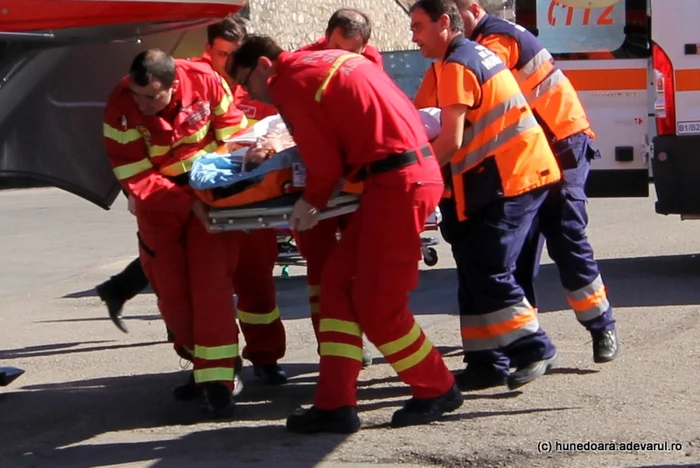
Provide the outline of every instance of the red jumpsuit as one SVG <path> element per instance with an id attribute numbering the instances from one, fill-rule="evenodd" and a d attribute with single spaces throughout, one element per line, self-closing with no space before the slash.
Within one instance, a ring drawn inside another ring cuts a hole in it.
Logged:
<path id="1" fill-rule="evenodd" d="M 342 231 L 347 227 L 353 213 L 320 221 L 314 228 L 306 231 L 293 233 L 300 253 L 306 259 L 307 267 L 307 283 L 311 318 L 315 334 L 318 341 L 320 306 L 321 280 L 326 263 L 330 253 L 337 244 L 337 233 Z M 361 54 L 376 64 L 381 69 L 383 65 L 383 59 L 378 50 L 371 45 L 367 45 Z M 327 49 L 327 41 L 325 37 L 313 43 L 302 47 L 297 51 L 321 51 Z"/>
<path id="2" fill-rule="evenodd" d="M 361 369 L 363 332 L 376 345 L 404 382 L 409 384 L 415 398 L 433 398 L 446 394 L 454 384 L 454 378 L 408 309 L 408 292 L 417 286 L 420 255 L 420 234 L 427 218 L 439 201 L 443 188 L 441 172 L 434 156 L 418 155 L 414 164 L 365 177 L 360 204 L 336 248 L 331 251 L 322 280 L 321 313 L 319 328 L 320 372 L 314 406 L 330 410 L 345 406 L 356 406 L 356 380 Z M 270 79 L 270 97 L 290 128 L 307 168 L 304 200 L 321 210 L 344 177 L 353 182 L 358 180 L 357 171 L 369 164 L 414 149 L 431 150 L 418 113 L 411 102 L 383 71 L 365 58 L 335 50 L 314 52 L 282 53 L 276 61 L 276 75 Z"/>
<path id="3" fill-rule="evenodd" d="M 225 92 L 220 79 L 205 65 L 176 59 L 178 85 L 169 106 L 157 115 L 148 116 L 140 114 L 128 86 L 130 77 L 125 77 L 114 89 L 108 99 L 103 126 L 107 153 L 117 178 L 135 200 L 141 263 L 158 300 L 159 308 L 166 324 L 175 336 L 175 346 L 181 356 L 193 360 L 196 383 L 219 382 L 233 389 L 234 361 L 238 355 L 238 333 L 233 302 L 232 279 L 238 256 L 238 245 L 230 233 L 209 234 L 190 209 L 197 198 L 189 187 L 187 174 L 194 160 L 202 155 L 216 150 L 223 140 L 240 131 L 247 123 L 245 117 L 232 103 L 231 97 Z"/>
<path id="4" fill-rule="evenodd" d="M 233 285 L 238 298 L 237 314 L 241 329 L 246 341 L 246 345 L 242 352 L 242 357 L 257 365 L 274 364 L 285 355 L 286 347 L 286 338 L 284 328 L 276 301 L 276 293 L 273 272 L 278 252 L 277 240 L 275 231 L 270 229 L 235 233 L 240 249 L 239 258 Z M 267 116 L 276 115 L 277 111 L 274 107 L 250 100 L 246 92 L 239 85 L 232 89 L 233 103 L 247 116 L 249 125 Z M 194 61 L 211 66 L 211 58 L 206 53 Z"/>

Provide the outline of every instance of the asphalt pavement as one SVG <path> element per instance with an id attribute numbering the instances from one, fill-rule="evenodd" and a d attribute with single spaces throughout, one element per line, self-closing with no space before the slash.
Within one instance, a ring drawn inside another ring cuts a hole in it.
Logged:
<path id="1" fill-rule="evenodd" d="M 538 283 L 541 323 L 558 346 L 562 360 L 557 370 L 514 392 L 505 388 L 469 393 L 462 408 L 437 424 L 395 430 L 387 426 L 392 414 L 408 396 L 407 390 L 377 353 L 374 365 L 360 373 L 359 392 L 363 430 L 350 436 L 288 434 L 283 421 L 292 410 L 312 402 L 318 359 L 308 311 L 303 267 L 292 267 L 289 279 L 277 278 L 278 300 L 286 324 L 288 351 L 282 363 L 291 378 L 287 386 L 269 388 L 256 380 L 248 366 L 242 373 L 246 386 L 239 400 L 235 420 L 217 423 L 202 421 L 197 403 L 178 403 L 171 398 L 171 387 L 185 380 L 188 369 L 173 354 L 152 293 L 146 290 L 127 305 L 125 315 L 130 334 L 123 334 L 113 326 L 93 287 L 126 266 L 136 255 L 135 220 L 120 197 L 110 212 L 54 188 L 0 191 L 0 365 L 21 367 L 27 372 L 9 386 L 0 389 L 0 467 L 220 467 L 243 466 L 323 467 L 390 466 L 501 467 L 607 467 L 700 466 L 700 376 L 700 222 L 654 214 L 653 199 L 591 199 L 589 233 L 614 307 L 623 348 L 617 361 L 602 365 L 593 364 L 590 337 L 567 307 L 556 270 L 545 253 Z M 431 341 L 441 348 L 451 370 L 462 369 L 453 263 L 446 243 L 440 243 L 437 266 L 422 265 L 421 283 L 412 296 L 412 308 Z"/>

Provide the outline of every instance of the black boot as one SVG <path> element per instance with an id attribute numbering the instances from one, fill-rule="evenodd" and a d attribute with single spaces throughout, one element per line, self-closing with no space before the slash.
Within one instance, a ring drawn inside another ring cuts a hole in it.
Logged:
<path id="1" fill-rule="evenodd" d="M 462 395 L 456 384 L 448 392 L 441 396 L 433 398 L 412 398 L 405 403 L 404 407 L 396 411 L 393 415 L 391 422 L 391 427 L 396 428 L 410 426 L 427 424 L 439 420 L 446 413 L 454 411 L 462 405 L 464 400 Z"/>
<path id="2" fill-rule="evenodd" d="M 506 385 L 507 380 L 507 376 L 500 372 L 491 369 L 484 371 L 476 371 L 468 366 L 461 372 L 455 374 L 456 383 L 460 390 L 465 391 L 475 391 L 484 390 L 489 388 L 498 387 Z"/>
<path id="3" fill-rule="evenodd" d="M 347 434 L 357 432 L 360 428 L 361 424 L 357 412 L 357 407 L 353 406 L 348 406 L 330 410 L 319 409 L 314 406 L 307 410 L 298 410 L 287 418 L 286 427 L 288 431 L 292 432 L 308 434 L 322 432 L 330 433 Z"/>
<path id="4" fill-rule="evenodd" d="M 590 332 L 593 339 L 593 357 L 595 363 L 604 363 L 609 362 L 615 359 L 619 350 L 619 342 L 616 329 L 599 332 Z"/>
<path id="5" fill-rule="evenodd" d="M 253 371 L 255 376 L 263 380 L 268 385 L 282 385 L 288 382 L 287 376 L 283 369 L 277 364 L 265 364 L 263 365 L 253 365 Z"/>
<path id="6" fill-rule="evenodd" d="M 235 408 L 235 402 L 231 391 L 223 384 L 216 382 L 210 382 L 202 385 L 205 399 L 203 410 L 204 414 L 211 419 L 219 419 L 228 418 L 233 415 Z"/>
<path id="7" fill-rule="evenodd" d="M 145 289 L 149 284 L 144 272 L 139 258 L 136 258 L 122 271 L 96 287 L 96 290 L 100 298 L 106 303 L 109 315 L 114 324 L 125 333 L 129 333 L 122 320 L 122 311 L 124 304 Z"/>
<path id="8" fill-rule="evenodd" d="M 115 326 L 125 333 L 129 333 L 122 320 L 122 312 L 126 299 L 120 295 L 113 278 L 95 287 L 97 293 L 100 298 L 107 306 L 109 316 Z"/>
<path id="9" fill-rule="evenodd" d="M 512 390 L 523 386 L 547 373 L 550 369 L 556 365 L 558 361 L 558 353 L 556 353 L 550 358 L 530 363 L 526 365 L 521 365 L 512 373 L 508 376 L 508 388 Z"/>
<path id="10" fill-rule="evenodd" d="M 190 401 L 198 399 L 202 397 L 204 393 L 202 387 L 197 385 L 194 378 L 194 374 L 191 372 L 186 382 L 177 386 L 173 388 L 173 396 L 176 400 L 183 401 Z"/>

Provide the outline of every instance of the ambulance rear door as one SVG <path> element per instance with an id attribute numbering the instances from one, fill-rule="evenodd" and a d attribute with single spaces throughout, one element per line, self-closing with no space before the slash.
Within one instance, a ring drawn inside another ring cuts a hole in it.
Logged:
<path id="1" fill-rule="evenodd" d="M 651 32 L 652 46 L 652 61 L 655 83 L 654 91 L 657 135 L 653 142 L 653 155 L 652 162 L 655 189 L 657 194 L 656 212 L 664 214 L 679 214 L 685 217 L 697 218 L 700 214 L 700 0 L 651 0 L 652 24 Z"/>
<path id="2" fill-rule="evenodd" d="M 583 8 L 562 5 L 567 0 L 516 0 L 515 5 L 515 17 L 517 22 L 535 34 L 556 59 L 559 66 L 569 78 L 577 91 L 591 122 L 602 158 L 594 161 L 586 188 L 587 194 L 592 197 L 647 197 L 649 193 L 649 129 L 653 128 L 650 112 L 651 96 L 648 0 L 622 0 L 602 8 Z"/>

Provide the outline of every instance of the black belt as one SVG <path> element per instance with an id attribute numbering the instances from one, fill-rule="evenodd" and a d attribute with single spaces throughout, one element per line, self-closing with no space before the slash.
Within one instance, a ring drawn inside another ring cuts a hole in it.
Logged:
<path id="1" fill-rule="evenodd" d="M 419 158 L 419 152 L 423 158 L 428 158 L 433 156 L 433 152 L 430 145 L 425 145 L 419 148 L 406 151 L 402 153 L 392 154 L 381 160 L 364 165 L 357 173 L 357 180 L 363 180 L 369 176 L 409 166 L 418 162 Z"/>

